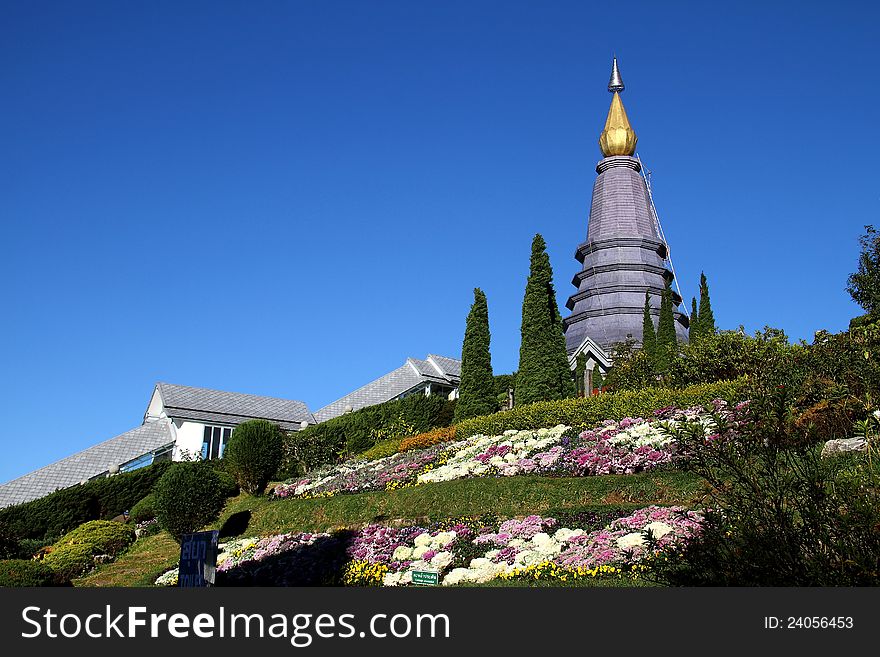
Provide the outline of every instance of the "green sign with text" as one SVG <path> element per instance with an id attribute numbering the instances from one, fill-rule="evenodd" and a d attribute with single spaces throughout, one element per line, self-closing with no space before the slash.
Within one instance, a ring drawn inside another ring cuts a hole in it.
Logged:
<path id="1" fill-rule="evenodd" d="M 439 584 L 439 572 L 433 571 L 413 571 L 411 575 L 411 580 L 413 584 L 435 586 Z"/>

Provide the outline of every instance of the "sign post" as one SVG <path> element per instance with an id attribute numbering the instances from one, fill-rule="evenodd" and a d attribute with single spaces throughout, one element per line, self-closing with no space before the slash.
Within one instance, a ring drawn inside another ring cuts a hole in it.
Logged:
<path id="1" fill-rule="evenodd" d="M 206 587 L 214 585 L 215 579 L 219 531 L 213 530 L 182 535 L 178 583 L 178 587 Z"/>
<path id="2" fill-rule="evenodd" d="M 435 571 L 423 571 L 413 570 L 411 576 L 412 584 L 430 586 L 437 586 L 439 583 L 439 572 Z"/>

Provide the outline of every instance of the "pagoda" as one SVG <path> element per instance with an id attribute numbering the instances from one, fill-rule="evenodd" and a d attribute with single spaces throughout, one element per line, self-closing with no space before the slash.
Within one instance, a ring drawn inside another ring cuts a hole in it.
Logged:
<path id="1" fill-rule="evenodd" d="M 588 345 L 593 352 L 598 347 L 610 355 L 616 343 L 631 341 L 641 345 L 646 290 L 656 327 L 659 318 L 661 295 L 667 283 L 674 280 L 669 254 L 653 205 L 648 184 L 641 172 L 641 162 L 635 155 L 637 138 L 619 95 L 625 90 L 615 57 L 608 89 L 613 95 L 604 128 L 598 141 L 603 156 L 596 168 L 598 175 L 594 184 L 586 240 L 578 246 L 575 255 L 582 268 L 571 281 L 577 289 L 565 305 L 572 313 L 563 320 L 567 351 L 572 359 Z M 687 341 L 688 317 L 679 311 L 680 295 L 673 291 L 674 316 L 677 337 L 680 342 Z"/>

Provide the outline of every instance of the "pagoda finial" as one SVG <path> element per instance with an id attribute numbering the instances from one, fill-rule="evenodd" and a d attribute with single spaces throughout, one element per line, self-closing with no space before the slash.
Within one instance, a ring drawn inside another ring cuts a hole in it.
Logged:
<path id="1" fill-rule="evenodd" d="M 618 92 L 624 92 L 625 86 L 622 80 L 619 70 L 616 56 L 613 57 L 612 71 L 608 86 L 608 91 L 613 93 Z"/>
<path id="2" fill-rule="evenodd" d="M 614 56 L 611 77 L 608 87 L 609 91 L 613 93 L 613 97 L 604 128 L 600 136 L 599 142 L 600 148 L 604 157 L 619 156 L 632 156 L 635 152 L 637 141 L 637 136 L 629 121 L 619 94 L 625 88 L 618 67 L 616 58 Z"/>

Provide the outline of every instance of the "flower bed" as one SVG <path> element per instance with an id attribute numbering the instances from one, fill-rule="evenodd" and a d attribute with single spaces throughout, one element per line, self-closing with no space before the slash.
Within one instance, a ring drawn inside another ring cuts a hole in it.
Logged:
<path id="1" fill-rule="evenodd" d="M 222 545 L 218 561 L 218 584 L 261 584 L 340 583 L 357 586 L 372 585 L 399 586 L 411 584 L 413 571 L 435 571 L 443 585 L 484 583 L 496 578 L 553 578 L 566 580 L 634 572 L 652 556 L 669 547 L 679 547 L 701 530 L 702 514 L 682 508 L 650 506 L 613 521 L 602 529 L 590 531 L 580 528 L 560 527 L 555 519 L 536 516 L 506 520 L 487 528 L 478 521 L 456 521 L 433 527 L 391 527 L 373 524 L 357 531 L 332 534 L 285 534 L 271 537 L 242 539 Z M 176 581 L 176 570 L 161 575 L 156 584 L 173 585 Z"/>
<path id="2" fill-rule="evenodd" d="M 598 427 L 576 434 L 563 424 L 552 428 L 522 431 L 509 430 L 498 436 L 474 436 L 465 440 L 409 451 L 373 461 L 353 460 L 315 472 L 309 476 L 277 486 L 273 492 L 276 497 L 319 497 L 343 493 L 355 493 L 376 490 L 391 490 L 408 486 L 482 476 L 510 476 L 534 474 L 549 476 L 582 476 L 635 473 L 673 464 L 683 456 L 669 430 L 684 422 L 700 421 L 707 435 L 712 435 L 713 421 L 702 407 L 694 407 L 681 410 L 670 407 L 656 411 L 651 418 L 625 418 L 618 422 L 608 420 Z M 725 401 L 715 401 L 714 408 L 733 418 L 742 408 L 727 411 Z"/>

